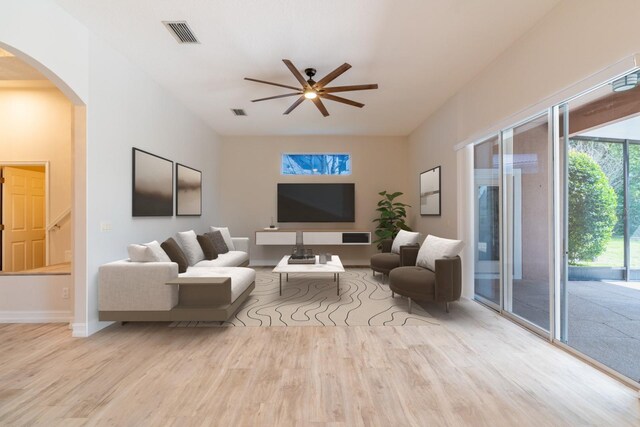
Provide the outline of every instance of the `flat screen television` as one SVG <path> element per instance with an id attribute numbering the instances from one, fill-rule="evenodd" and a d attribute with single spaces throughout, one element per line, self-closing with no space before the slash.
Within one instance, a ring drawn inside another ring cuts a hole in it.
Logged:
<path id="1" fill-rule="evenodd" d="M 355 222 L 355 183 L 317 183 L 311 184 L 289 183 L 279 183 L 277 193 L 277 212 L 278 222 L 284 223 L 289 222 Z"/>

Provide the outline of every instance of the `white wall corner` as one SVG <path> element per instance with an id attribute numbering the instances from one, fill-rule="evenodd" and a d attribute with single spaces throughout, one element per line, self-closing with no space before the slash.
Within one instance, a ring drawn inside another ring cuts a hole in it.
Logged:
<path id="1" fill-rule="evenodd" d="M 88 337 L 101 330 L 115 323 L 116 322 L 97 321 L 99 322 L 81 323 L 72 323 L 71 328 L 73 337 L 83 338 Z"/>
<path id="2" fill-rule="evenodd" d="M 457 151 L 457 169 L 459 178 L 457 184 L 457 234 L 459 239 L 464 241 L 464 247 L 461 254 L 462 264 L 462 296 L 469 299 L 474 299 L 474 222 L 473 177 L 473 146 L 469 146 Z"/>
<path id="3" fill-rule="evenodd" d="M 88 331 L 87 324 L 85 323 L 72 323 L 71 325 L 72 333 L 72 337 L 84 338 L 89 336 Z"/>

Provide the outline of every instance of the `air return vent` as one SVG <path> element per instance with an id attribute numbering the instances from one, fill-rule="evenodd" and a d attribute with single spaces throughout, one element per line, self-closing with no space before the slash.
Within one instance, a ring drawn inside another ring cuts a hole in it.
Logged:
<path id="1" fill-rule="evenodd" d="M 199 44 L 199 42 L 186 22 L 187 21 L 163 21 L 163 23 L 179 43 Z"/>
<path id="2" fill-rule="evenodd" d="M 231 109 L 231 110 L 235 116 L 247 116 L 245 110 L 241 109 Z"/>

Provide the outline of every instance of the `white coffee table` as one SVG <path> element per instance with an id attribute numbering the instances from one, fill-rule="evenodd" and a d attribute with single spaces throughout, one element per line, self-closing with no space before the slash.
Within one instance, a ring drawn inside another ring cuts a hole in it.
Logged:
<path id="1" fill-rule="evenodd" d="M 286 274 L 286 281 L 288 281 L 288 277 L 290 273 L 329 273 L 333 274 L 333 279 L 337 284 L 337 295 L 339 295 L 339 274 L 346 272 L 340 260 L 339 256 L 333 254 L 330 261 L 328 260 L 326 264 L 319 264 L 319 255 L 316 255 L 316 260 L 315 264 L 288 264 L 289 255 L 283 257 L 276 267 L 272 271 L 279 274 L 280 295 L 282 295 L 282 275 Z"/>

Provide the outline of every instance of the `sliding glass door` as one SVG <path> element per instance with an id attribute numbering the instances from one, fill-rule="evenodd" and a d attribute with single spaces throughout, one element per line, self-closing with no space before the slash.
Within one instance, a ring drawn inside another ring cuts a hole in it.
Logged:
<path id="1" fill-rule="evenodd" d="M 640 280 L 640 141 L 630 141 L 628 148 L 629 168 L 628 206 L 627 208 L 628 216 L 629 231 L 630 267 L 630 280 Z"/>
<path id="2" fill-rule="evenodd" d="M 530 119 L 502 130 L 492 137 L 474 145 L 474 273 L 475 299 L 568 349 L 583 355 L 624 377 L 640 383 L 640 213 L 640 85 L 623 92 L 614 92 L 612 84 L 606 83 Z"/>
<path id="3" fill-rule="evenodd" d="M 501 202 L 500 183 L 500 164 L 499 137 L 495 136 L 478 144 L 474 148 L 474 191 L 475 233 L 474 254 L 475 274 L 474 278 L 475 292 L 475 298 L 497 310 L 501 309 L 501 291 L 500 268 L 501 247 L 500 240 L 500 206 Z"/>
<path id="4" fill-rule="evenodd" d="M 559 142 L 564 153 L 564 211 L 565 271 L 559 308 L 561 321 L 560 340 L 577 351 L 635 381 L 640 381 L 640 284 L 629 281 L 640 278 L 640 88 L 624 92 L 613 92 L 610 85 L 603 86 L 566 104 L 562 109 L 562 123 Z"/>
<path id="5" fill-rule="evenodd" d="M 503 132 L 503 178 L 502 182 L 505 196 L 503 201 L 505 246 L 504 281 L 504 310 L 522 320 L 548 333 L 550 313 L 550 247 L 551 225 L 549 219 L 550 201 L 549 170 L 549 130 L 547 113 Z"/>
<path id="6" fill-rule="evenodd" d="M 499 311 L 508 313 L 541 334 L 548 334 L 549 326 L 550 259 L 549 184 L 549 137 L 548 120 L 546 114 L 534 118 L 518 126 L 504 130 L 500 134 L 474 145 L 474 231 L 475 299 Z"/>

